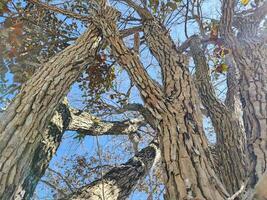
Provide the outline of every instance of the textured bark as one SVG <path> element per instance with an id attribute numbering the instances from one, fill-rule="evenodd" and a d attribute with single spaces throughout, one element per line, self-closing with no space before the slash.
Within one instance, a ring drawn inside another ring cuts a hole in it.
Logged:
<path id="1" fill-rule="evenodd" d="M 250 163 L 250 178 L 249 187 L 254 187 L 262 175 L 267 169 L 267 147 L 266 149 L 267 141 L 267 53 L 266 42 L 257 32 L 261 20 L 266 16 L 267 6 L 267 2 L 264 2 L 257 12 L 248 13 L 244 16 L 239 16 L 234 20 L 234 0 L 225 0 L 222 7 L 223 13 L 221 34 L 224 39 L 227 46 L 231 48 L 233 56 L 237 65 L 240 75 L 239 82 L 239 86 L 243 111 L 244 126 L 246 131 Z M 232 29 L 233 21 L 238 30 L 237 38 L 233 35 Z"/>
<path id="2" fill-rule="evenodd" d="M 107 6 L 96 14 L 98 21 L 93 23 L 103 31 L 103 34 L 111 46 L 112 53 L 120 64 L 127 70 L 132 80 L 138 88 L 147 108 L 150 112 L 156 122 L 160 140 L 160 146 L 164 167 L 164 172 L 167 175 L 165 179 L 166 191 L 166 199 L 190 199 L 194 198 L 216 200 L 224 199 L 227 195 L 227 193 L 216 176 L 212 166 L 206 138 L 202 127 L 196 94 L 189 73 L 187 66 L 186 58 L 177 51 L 167 32 L 157 21 L 152 18 L 146 19 L 144 23 L 144 29 L 145 37 L 153 54 L 158 60 L 162 68 L 164 80 L 164 87 L 163 89 L 152 81 L 141 64 L 137 55 L 126 48 L 121 38 L 117 35 L 117 31 L 114 19 L 111 19 L 100 13 L 116 13 L 117 11 L 112 8 Z"/>
<path id="3" fill-rule="evenodd" d="M 119 121 L 103 121 L 87 112 L 85 112 L 78 110 L 70 108 L 69 110 L 70 114 L 70 122 L 67 128 L 67 130 L 77 131 L 78 133 L 82 133 L 82 134 L 94 136 L 97 135 L 129 135 L 135 133 L 142 126 L 146 124 L 145 120 L 141 117 L 135 118 L 129 120 Z"/>
<path id="4" fill-rule="evenodd" d="M 239 42 L 244 47 L 244 51 L 240 54 L 233 54 L 237 55 L 236 60 L 238 64 L 241 76 L 240 83 L 240 89 L 243 112 L 244 124 L 246 131 L 248 142 L 248 150 L 250 155 L 250 159 L 252 170 L 251 183 L 252 185 L 256 184 L 261 175 L 267 170 L 267 101 L 267 51 L 266 44 L 253 43 L 250 41 Z"/>
<path id="5" fill-rule="evenodd" d="M 35 152 L 42 140 L 43 135 L 48 124 L 51 119 L 56 107 L 61 101 L 68 91 L 70 86 L 78 77 L 82 71 L 88 64 L 93 63 L 101 38 L 97 29 L 92 24 L 89 29 L 78 39 L 74 45 L 68 47 L 63 51 L 51 59 L 27 82 L 23 86 L 20 92 L 4 113 L 0 117 L 0 199 L 13 199 L 17 190 L 19 185 L 23 183 L 30 172 L 29 170 L 33 160 Z"/>
<path id="6" fill-rule="evenodd" d="M 56 151 L 60 144 L 62 136 L 66 130 L 76 131 L 83 134 L 93 136 L 98 135 L 130 135 L 135 133 L 140 126 L 144 124 L 143 120 L 139 118 L 127 121 L 117 122 L 96 121 L 96 117 L 93 116 L 86 112 L 70 108 L 67 101 L 63 101 L 59 106 L 54 114 L 52 119 L 43 135 L 42 141 L 36 149 L 34 153 L 33 159 L 30 168 L 30 172 L 27 177 L 24 181 L 21 187 L 19 187 L 18 192 L 20 195 L 16 196 L 16 200 L 23 199 L 30 199 L 39 181 L 44 174 L 46 169 L 47 169 L 50 161 L 56 152 Z"/>
<path id="7" fill-rule="evenodd" d="M 194 84 L 193 84 L 188 70 L 186 58 L 176 50 L 175 46 L 164 27 L 154 20 L 148 20 L 144 22 L 144 28 L 145 38 L 153 55 L 156 57 L 161 66 L 163 74 L 166 77 L 164 83 L 165 102 L 166 108 L 161 110 L 163 118 L 158 127 L 160 135 L 162 156 L 164 161 L 165 169 L 167 173 L 167 179 L 165 180 L 167 188 L 166 199 L 173 199 L 195 198 L 204 199 L 224 199 L 226 194 L 216 177 L 211 160 L 206 138 L 203 130 L 200 111 Z"/>
<path id="8" fill-rule="evenodd" d="M 47 128 L 43 134 L 43 138 L 37 147 L 33 155 L 31 163 L 29 170 L 30 171 L 22 184 L 18 189 L 16 193 L 19 194 L 14 198 L 17 200 L 23 199 L 25 200 L 29 200 L 32 196 L 39 181 L 44 174 L 48 166 L 50 161 L 56 152 L 56 151 L 59 146 L 64 132 L 69 124 L 70 120 L 70 113 L 68 109 L 68 105 L 62 102 L 58 108 Z"/>
<path id="9" fill-rule="evenodd" d="M 215 130 L 217 139 L 215 147 L 217 152 L 217 156 L 216 171 L 226 188 L 229 193 L 233 194 L 240 189 L 246 178 L 247 173 L 246 156 L 246 141 L 245 132 L 241 122 L 240 124 L 239 115 L 235 111 L 236 109 L 229 108 L 218 99 L 217 98 L 214 89 L 210 80 L 209 67 L 208 67 L 204 51 L 201 47 L 201 43 L 199 38 L 195 37 L 191 42 L 190 48 L 195 63 L 196 69 L 196 86 L 198 90 L 202 103 L 207 111 L 210 118 L 211 118 L 212 124 Z"/>
<path id="10" fill-rule="evenodd" d="M 117 167 L 113 168 L 100 179 L 95 181 L 88 185 L 80 189 L 77 193 L 73 194 L 66 199 L 75 200 L 123 200 L 127 199 L 130 194 L 140 180 L 145 177 L 145 176 L 152 166 L 158 153 L 159 155 L 157 144 L 151 143 L 150 145 L 142 150 L 127 162 Z"/>

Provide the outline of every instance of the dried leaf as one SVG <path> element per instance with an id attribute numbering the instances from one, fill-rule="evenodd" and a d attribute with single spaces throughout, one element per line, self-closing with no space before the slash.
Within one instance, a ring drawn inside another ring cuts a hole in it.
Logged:
<path id="1" fill-rule="evenodd" d="M 248 5 L 248 4 L 250 0 L 241 0 L 241 2 L 244 6 Z"/>

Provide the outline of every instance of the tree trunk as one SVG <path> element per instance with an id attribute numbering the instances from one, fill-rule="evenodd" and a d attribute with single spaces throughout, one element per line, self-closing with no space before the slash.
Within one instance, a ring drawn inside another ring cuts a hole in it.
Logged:
<path id="1" fill-rule="evenodd" d="M 203 130 L 200 116 L 201 115 L 196 98 L 196 93 L 187 66 L 187 59 L 176 51 L 174 43 L 171 40 L 166 30 L 152 17 L 144 19 L 144 32 L 151 51 L 158 60 L 163 71 L 164 88 L 155 83 L 149 76 L 143 67 L 136 53 L 128 50 L 117 33 L 115 18 L 103 13 L 109 13 L 115 15 L 117 11 L 112 7 L 106 6 L 99 12 L 95 14 L 98 20 L 94 20 L 95 25 L 101 29 L 105 38 L 111 46 L 112 53 L 120 64 L 127 70 L 132 80 L 138 88 L 147 108 L 153 117 L 160 137 L 160 148 L 163 161 L 164 171 L 166 174 L 165 182 L 166 188 L 166 199 L 174 200 L 185 199 L 192 199 L 196 198 L 206 200 L 224 200 L 228 195 L 217 178 L 214 171 L 205 135 Z M 143 17 L 152 16 L 149 14 L 141 15 Z M 143 9 L 135 5 L 134 9 Z"/>
<path id="2" fill-rule="evenodd" d="M 95 122 L 96 117 L 93 116 L 87 112 L 70 108 L 67 101 L 65 99 L 58 107 L 52 119 L 43 135 L 42 141 L 39 144 L 34 153 L 33 160 L 31 161 L 30 172 L 23 182 L 21 186 L 19 186 L 17 191 L 16 200 L 23 199 L 27 200 L 31 198 L 39 181 L 44 174 L 51 160 L 60 144 L 63 135 L 65 130 L 77 131 L 77 134 L 82 134 L 90 136 L 113 135 L 130 135 L 135 133 L 140 126 L 144 125 L 145 122 L 140 118 L 130 120 L 120 121 L 99 121 Z"/>
<path id="3" fill-rule="evenodd" d="M 240 189 L 241 185 L 244 184 L 247 175 L 246 150 L 246 141 L 245 132 L 239 118 L 239 114 L 234 112 L 238 109 L 232 109 L 228 107 L 219 100 L 216 96 L 214 89 L 210 80 L 209 66 L 207 64 L 206 58 L 199 38 L 195 37 L 191 41 L 190 49 L 195 63 L 196 69 L 196 86 L 202 102 L 210 117 L 214 128 L 216 133 L 216 143 L 215 148 L 217 157 L 216 167 L 216 171 L 226 188 L 229 193 L 233 194 Z"/>
<path id="4" fill-rule="evenodd" d="M 33 164 L 35 154 L 42 140 L 45 131 L 57 106 L 68 91 L 70 86 L 78 77 L 83 70 L 88 64 L 93 63 L 101 38 L 98 31 L 94 26 L 91 26 L 77 41 L 74 45 L 68 47 L 63 51 L 54 57 L 39 70 L 22 88 L 20 92 L 4 113 L 0 117 L 0 199 L 13 199 L 18 188 L 32 172 L 29 169 Z"/>
<path id="5" fill-rule="evenodd" d="M 18 187 L 17 194 L 15 198 L 17 200 L 23 199 L 25 200 L 29 200 L 32 196 L 39 181 L 44 174 L 48 166 L 50 161 L 56 152 L 56 151 L 59 146 L 64 132 L 69 124 L 70 118 L 70 114 L 67 103 L 61 103 L 58 108 L 47 128 L 43 134 L 42 140 L 37 147 L 33 155 L 28 175 L 25 179 L 21 186 Z"/>
<path id="6" fill-rule="evenodd" d="M 168 113 L 164 112 L 162 121 L 159 126 L 160 137 L 161 145 L 160 145 L 162 153 L 164 170 L 167 175 L 165 179 L 166 189 L 166 199 L 204 199 L 215 200 L 225 199 L 225 195 L 226 195 L 222 189 L 210 164 L 210 156 L 207 143 L 201 126 L 198 120 L 199 120 L 194 108 L 186 104 L 182 104 L 178 111 L 177 106 L 182 102 L 176 102 L 176 103 L 167 107 L 169 109 Z M 184 113 L 186 106 L 189 110 L 185 113 Z"/>
<path id="7" fill-rule="evenodd" d="M 246 40 L 241 42 L 243 52 L 242 54 L 234 52 L 234 56 L 238 65 L 241 77 L 240 78 L 240 89 L 241 99 L 243 110 L 243 114 L 244 124 L 247 136 L 248 144 L 248 149 L 250 156 L 250 164 L 251 170 L 250 183 L 253 187 L 256 184 L 260 177 L 267 169 L 267 99 L 267 51 L 266 44 L 262 44 L 258 42 Z"/>
<path id="8" fill-rule="evenodd" d="M 139 152 L 131 159 L 127 162 L 117 167 L 113 168 L 100 179 L 95 181 L 88 185 L 80 189 L 77 193 L 73 194 L 66 199 L 75 200 L 123 200 L 127 199 L 130 194 L 140 180 L 140 179 L 144 178 L 147 173 L 150 169 L 155 161 L 155 158 L 159 156 L 157 144 L 151 143 L 150 145 Z"/>
<path id="9" fill-rule="evenodd" d="M 247 147 L 249 154 L 249 178 L 248 189 L 254 188 L 262 175 L 267 169 L 267 87 L 267 52 L 265 35 L 260 35 L 259 28 L 262 21 L 266 16 L 267 6 L 266 1 L 261 4 L 262 5 L 253 11 L 255 12 L 247 11 L 234 15 L 235 7 L 235 0 L 224 0 L 222 4 L 222 16 L 220 33 L 227 47 L 231 48 L 233 56 L 240 74 L 239 83 L 239 87 L 243 112 L 243 117 L 247 140 Z M 235 26 L 237 34 L 237 38 L 231 27 Z"/>

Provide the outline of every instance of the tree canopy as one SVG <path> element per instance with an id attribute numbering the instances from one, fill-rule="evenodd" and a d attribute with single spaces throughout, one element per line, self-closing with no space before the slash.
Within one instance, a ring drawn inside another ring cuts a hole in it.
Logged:
<path id="1" fill-rule="evenodd" d="M 266 22 L 267 2 L 263 0 L 224 0 L 220 1 L 192 0 L 94 0 L 88 1 L 80 0 L 66 1 L 44 0 L 30 0 L 24 1 L 0 0 L 0 188 L 0 199 L 64 199 L 119 200 L 123 199 L 212 200 L 235 199 L 250 200 L 255 199 L 266 200 L 267 174 L 267 76 Z"/>

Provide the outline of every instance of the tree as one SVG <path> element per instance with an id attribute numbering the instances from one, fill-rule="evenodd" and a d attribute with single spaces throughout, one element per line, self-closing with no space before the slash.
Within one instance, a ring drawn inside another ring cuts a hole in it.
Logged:
<path id="1" fill-rule="evenodd" d="M 131 0 L 123 0 L 119 7 L 109 5 L 105 0 L 88 2 L 76 2 L 61 8 L 32 0 L 26 6 L 18 5 L 24 15 L 29 8 L 42 10 L 54 24 L 60 23 L 54 13 L 59 13 L 87 24 L 87 29 L 73 44 L 67 43 L 61 38 L 71 39 L 69 34 L 52 36 L 58 45 L 52 51 L 48 51 L 39 67 L 35 66 L 32 74 L 21 87 L 18 94 L 1 114 L 0 129 L 0 183 L 0 199 L 30 198 L 34 190 L 60 143 L 65 130 L 75 130 L 82 136 L 89 133 L 93 135 L 110 134 L 128 134 L 130 139 L 140 127 L 148 124 L 158 135 L 154 137 L 158 142 L 161 153 L 163 181 L 165 185 L 165 199 L 233 199 L 238 195 L 242 198 L 253 198 L 254 190 L 258 199 L 263 198 L 263 190 L 258 188 L 265 183 L 264 174 L 267 166 L 266 157 L 267 110 L 266 99 L 266 36 L 262 29 L 267 28 L 263 24 L 266 15 L 267 3 L 260 1 L 251 2 L 251 9 L 243 9 L 247 2 L 238 3 L 233 0 L 223 0 L 220 21 L 212 19 L 209 24 L 205 24 L 200 1 L 148 1 L 135 2 Z M 110 89 L 115 78 L 112 69 L 112 64 L 106 64 L 107 54 L 110 59 L 126 71 L 131 81 L 130 93 L 133 84 L 138 90 L 144 105 L 128 103 L 129 95 L 128 91 L 122 99 L 119 92 L 109 98 L 120 100 L 121 107 L 115 112 L 134 111 L 143 117 L 136 120 L 106 122 L 92 116 L 87 112 L 77 111 L 62 101 L 72 84 L 77 80 L 90 84 L 85 87 L 88 97 L 94 96 L 93 105 L 103 110 L 107 109 L 100 96 Z M 153 163 L 156 152 L 148 153 L 146 158 L 141 157 L 151 148 L 149 146 L 138 153 L 136 146 L 136 157 L 141 159 L 146 167 L 132 159 L 127 162 L 124 167 L 113 168 L 98 180 L 84 187 L 69 199 L 87 198 L 94 192 L 111 199 L 125 199 L 139 180 L 143 178 Z M 147 47 L 160 69 L 161 81 L 154 80 L 142 61 L 140 45 Z M 168 29 L 168 23 L 182 20 L 186 39 L 180 46 L 176 45 Z M 227 73 L 227 84 L 228 88 L 225 103 L 217 96 L 211 78 Z M 203 128 L 201 109 L 210 118 L 216 134 L 216 144 L 210 145 Z M 11 26 L 10 44 L 20 49 L 21 26 L 18 22 Z M 105 185 L 107 180 L 116 182 L 115 187 L 125 183 L 125 179 L 118 179 L 124 174 L 135 177 L 129 185 L 114 190 L 111 196 L 105 193 L 110 190 L 110 185 Z M 188 24 L 190 20 L 199 27 L 199 35 L 188 36 Z M 11 48 L 3 60 L 15 59 L 19 61 L 18 50 Z M 6 15 L 10 12 L 7 1 L 0 4 L 2 12 Z M 130 15 L 121 16 L 124 4 L 131 9 Z M 129 49 L 129 45 L 123 38 L 129 36 L 133 38 L 133 48 Z M 195 72 L 190 73 L 191 57 L 194 62 Z M 121 22 L 125 23 L 126 29 L 117 29 Z M 46 46 L 52 46 L 49 39 L 44 39 Z M 137 21 L 134 26 L 126 24 Z M 213 63 L 214 71 L 209 69 Z M 44 46 L 37 53 L 43 52 Z M 87 73 L 89 77 L 84 78 Z"/>

